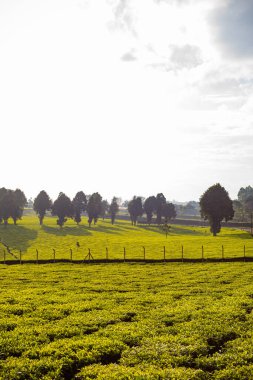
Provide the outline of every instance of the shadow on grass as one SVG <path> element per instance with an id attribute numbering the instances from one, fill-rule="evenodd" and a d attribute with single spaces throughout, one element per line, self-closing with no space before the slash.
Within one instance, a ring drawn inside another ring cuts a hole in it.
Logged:
<path id="1" fill-rule="evenodd" d="M 6 228 L 4 225 L 0 225 L 0 234 L 1 242 L 9 247 L 11 251 L 14 250 L 18 250 L 25 251 L 29 248 L 31 240 L 35 240 L 37 238 L 38 232 L 35 230 L 31 229 L 18 225 L 8 225 Z"/>
<path id="2" fill-rule="evenodd" d="M 185 235 L 190 236 L 188 235 L 195 236 L 205 236 L 209 234 L 205 231 L 201 231 L 193 229 L 186 229 L 178 227 L 172 226 L 169 233 L 168 232 L 168 236 L 181 235 Z M 138 225 L 138 227 L 144 230 L 161 234 L 165 235 L 165 231 L 162 228 L 162 226 L 155 226 L 149 225 L 151 226 L 145 225 Z"/>
<path id="3" fill-rule="evenodd" d="M 92 225 L 91 227 L 82 225 L 76 226 L 64 226 L 60 229 L 57 225 L 56 227 L 52 227 L 44 225 L 42 227 L 43 231 L 47 233 L 52 234 L 59 236 L 73 235 L 74 236 L 88 236 L 92 235 L 97 232 L 103 233 L 114 234 L 119 234 L 121 233 L 121 229 L 114 225 L 112 226 L 107 226 L 101 225 L 97 224 L 99 225 Z"/>
<path id="4" fill-rule="evenodd" d="M 82 226 L 84 225 L 69 227 L 71 226 L 64 226 L 61 228 L 57 226 L 56 227 L 52 227 L 44 225 L 43 224 L 42 228 L 44 232 L 58 236 L 65 236 L 69 235 L 78 236 L 88 236 L 92 235 L 92 234 L 89 227 L 87 226 Z"/>

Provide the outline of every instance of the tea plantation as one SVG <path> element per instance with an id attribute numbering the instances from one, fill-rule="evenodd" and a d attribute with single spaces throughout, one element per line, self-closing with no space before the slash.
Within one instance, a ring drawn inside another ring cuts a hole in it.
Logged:
<path id="1" fill-rule="evenodd" d="M 248 233 L 223 227 L 221 234 L 214 239 L 207 228 L 172 226 L 167 238 L 162 230 L 157 227 L 140 226 L 134 227 L 127 221 L 121 221 L 112 226 L 107 220 L 89 229 L 85 221 L 78 227 L 70 220 L 61 231 L 56 225 L 55 218 L 46 218 L 44 226 L 40 227 L 35 216 L 25 216 L 19 225 L 0 226 L 0 261 L 0 375 L 0 380 L 82 380 L 86 379 L 123 380 L 131 379 L 216 380 L 253 380 L 253 262 L 246 262 L 253 254 L 253 239 Z M 57 259 L 68 258 L 72 248 L 73 259 L 83 260 L 89 248 L 95 259 L 105 258 L 106 250 L 110 258 L 123 258 L 123 247 L 128 258 L 144 258 L 143 245 L 147 259 L 163 259 L 163 247 L 166 246 L 166 259 L 181 258 L 183 245 L 184 258 L 197 259 L 204 251 L 204 261 L 197 263 L 176 262 L 132 263 L 128 262 L 84 263 L 51 263 L 53 248 Z M 224 256 L 233 259 L 242 258 L 241 262 L 211 262 L 207 259 L 220 258 L 222 245 Z M 17 259 L 21 249 L 23 264 L 3 265 L 4 252 L 10 263 Z M 47 264 L 28 264 L 25 260 L 36 259 L 36 248 L 40 259 L 49 259 Z"/>
<path id="2" fill-rule="evenodd" d="M 70 264 L 22 265 L 0 266 L 1 293 L 0 302 L 0 379 L 6 379 L 152 379 L 209 379 L 244 380 L 253 379 L 253 263 L 205 263 L 201 264 L 171 263 L 143 264 L 116 263 L 82 265 Z"/>

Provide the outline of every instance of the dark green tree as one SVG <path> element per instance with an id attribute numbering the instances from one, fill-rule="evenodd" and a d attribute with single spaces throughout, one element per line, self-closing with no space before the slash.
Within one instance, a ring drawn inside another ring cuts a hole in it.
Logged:
<path id="1" fill-rule="evenodd" d="M 162 208 L 162 215 L 164 218 L 165 224 L 167 224 L 170 220 L 175 218 L 176 216 L 176 214 L 175 205 L 169 202 L 168 202 L 164 204 Z"/>
<path id="2" fill-rule="evenodd" d="M 114 224 L 116 216 L 116 215 L 119 211 L 118 198 L 114 197 L 113 197 L 112 201 L 109 207 L 109 210 L 111 218 L 111 223 Z"/>
<path id="3" fill-rule="evenodd" d="M 1 189 L 0 190 L 0 210 L 1 220 L 5 221 L 4 222 L 4 225 L 7 226 L 9 218 L 14 214 L 16 205 L 15 202 L 14 192 L 12 190 L 8 190 L 8 189 L 3 188 Z"/>
<path id="4" fill-rule="evenodd" d="M 73 212 L 73 217 L 78 226 L 81 221 L 81 214 L 86 210 L 87 204 L 87 200 L 86 196 L 83 191 L 79 191 L 75 196 L 72 202 Z"/>
<path id="5" fill-rule="evenodd" d="M 43 190 L 37 195 L 37 196 L 34 200 L 33 204 L 33 208 L 36 213 L 38 216 L 40 225 L 44 224 L 43 223 L 43 220 L 46 214 L 46 210 L 47 211 L 51 210 L 52 204 L 52 202 L 47 193 Z"/>
<path id="6" fill-rule="evenodd" d="M 109 208 L 110 206 L 107 200 L 102 200 L 101 205 L 101 210 L 100 215 L 103 219 L 104 221 L 104 219 L 108 213 L 109 212 Z"/>
<path id="7" fill-rule="evenodd" d="M 132 225 L 136 225 L 137 221 L 139 216 L 142 216 L 143 212 L 142 199 L 143 198 L 134 196 L 132 200 L 128 202 L 128 211 L 130 215 L 130 220 L 131 218 Z"/>
<path id="8" fill-rule="evenodd" d="M 165 196 L 161 193 L 158 193 L 156 197 L 156 212 L 157 220 L 157 224 L 161 224 L 162 220 L 162 212 L 164 205 L 165 203 L 166 205 L 166 200 Z"/>
<path id="9" fill-rule="evenodd" d="M 16 189 L 13 193 L 14 199 L 14 203 L 15 205 L 11 212 L 11 216 L 15 225 L 16 225 L 17 221 L 18 220 L 22 218 L 24 208 L 27 203 L 27 200 L 25 195 L 24 192 L 19 189 Z"/>
<path id="10" fill-rule="evenodd" d="M 58 217 L 57 222 L 58 225 L 62 228 L 62 227 L 67 220 L 67 217 L 71 218 L 72 216 L 73 218 L 73 210 L 72 203 L 69 197 L 65 195 L 65 194 L 61 192 L 58 197 L 54 202 L 52 206 L 52 215 L 53 215 Z"/>
<path id="11" fill-rule="evenodd" d="M 227 191 L 219 183 L 214 185 L 207 189 L 205 193 L 201 196 L 200 201 L 200 205 L 201 215 L 204 219 L 209 221 L 210 229 L 214 237 L 220 232 L 222 219 L 225 219 L 225 221 L 232 220 L 234 215 L 233 205 L 232 201 L 229 196 Z"/>
<path id="12" fill-rule="evenodd" d="M 7 191 L 7 189 L 3 187 L 4 188 L 0 188 L 0 223 L 4 222 L 3 221 L 3 217 L 2 213 L 3 214 L 2 210 L 4 203 L 2 199 L 5 195 Z"/>
<path id="13" fill-rule="evenodd" d="M 147 223 L 150 225 L 152 221 L 153 213 L 155 213 L 157 208 L 157 200 L 155 196 L 151 196 L 147 198 L 146 198 L 143 205 L 144 212 L 146 213 L 147 217 Z"/>
<path id="14" fill-rule="evenodd" d="M 97 192 L 95 193 L 93 193 L 89 198 L 87 206 L 88 220 L 89 226 L 91 226 L 93 220 L 95 225 L 97 221 L 100 214 L 101 216 L 102 208 L 102 199 L 101 195 Z"/>

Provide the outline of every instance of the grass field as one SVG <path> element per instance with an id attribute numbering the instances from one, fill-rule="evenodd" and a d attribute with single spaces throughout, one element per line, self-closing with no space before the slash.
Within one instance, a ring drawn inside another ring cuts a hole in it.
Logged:
<path id="1" fill-rule="evenodd" d="M 224 256 L 228 258 L 243 257 L 245 245 L 246 256 L 253 257 L 253 238 L 246 232 L 234 229 L 222 228 L 222 232 L 215 238 L 211 235 L 208 228 L 179 226 L 173 225 L 167 238 L 162 230 L 156 226 L 133 226 L 127 221 L 118 221 L 112 226 L 109 219 L 104 221 L 99 220 L 97 225 L 89 228 L 85 217 L 79 227 L 70 219 L 61 230 L 56 224 L 56 218 L 49 217 L 45 218 L 44 224 L 41 228 L 35 215 L 26 216 L 15 226 L 11 224 L 6 228 L 0 224 L 0 236 L 2 243 L 9 246 L 13 255 L 7 254 L 6 259 L 11 260 L 18 256 L 21 249 L 23 260 L 36 260 L 36 248 L 39 253 L 39 259 L 52 259 L 54 248 L 56 259 L 70 259 L 70 248 L 73 253 L 73 259 L 81 260 L 87 255 L 89 247 L 94 259 L 105 259 L 107 247 L 109 259 L 123 259 L 124 246 L 126 251 L 126 259 L 142 259 L 144 255 L 143 245 L 145 248 L 146 259 L 163 259 L 164 245 L 166 249 L 166 259 L 181 259 L 183 245 L 184 258 L 201 258 L 203 245 L 205 258 L 222 258 L 222 244 L 224 248 Z M 0 243 L 0 260 L 3 260 L 4 245 Z M 81 247 L 76 247 L 78 242 Z"/>
<path id="2" fill-rule="evenodd" d="M 142 264 L 114 263 L 87 265 L 61 264 L 0 266 L 0 281 L 1 285 L 0 302 L 0 380 L 43 380 L 84 379 L 125 380 L 129 379 L 144 380 L 172 379 L 177 380 L 253 380 L 253 263 L 198 263 L 193 264 L 171 263 Z"/>

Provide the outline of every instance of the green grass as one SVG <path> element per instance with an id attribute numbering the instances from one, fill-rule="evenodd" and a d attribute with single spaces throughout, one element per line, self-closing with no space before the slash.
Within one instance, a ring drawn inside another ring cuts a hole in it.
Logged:
<path id="1" fill-rule="evenodd" d="M 246 232 L 234 229 L 222 228 L 222 232 L 215 238 L 211 235 L 208 228 L 172 225 L 171 231 L 166 239 L 164 232 L 156 226 L 133 226 L 127 221 L 117 221 L 113 227 L 109 220 L 99 221 L 97 225 L 89 228 L 85 217 L 79 227 L 70 219 L 61 230 L 56 224 L 56 218 L 49 217 L 45 218 L 44 224 L 41 228 L 38 223 L 38 218 L 32 215 L 26 215 L 15 227 L 12 223 L 6 228 L 0 224 L 0 237 L 3 243 L 8 245 L 15 256 L 19 258 L 19 250 L 21 250 L 23 260 L 36 259 L 36 248 L 39 252 L 39 259 L 52 259 L 54 248 L 56 253 L 56 259 L 70 259 L 70 248 L 73 252 L 73 259 L 81 260 L 87 255 L 89 247 L 94 259 L 104 259 L 106 255 L 106 246 L 108 249 L 109 259 L 122 259 L 124 246 L 126 250 L 126 258 L 139 259 L 143 258 L 143 246 L 146 246 L 146 259 L 163 259 L 163 247 L 166 246 L 166 258 L 171 259 L 181 258 L 182 245 L 184 246 L 184 258 L 201 258 L 201 248 L 203 244 L 205 258 L 220 258 L 223 244 L 225 258 L 242 257 L 245 244 L 247 257 L 253 257 L 253 241 L 251 236 Z M 3 244 L 0 244 L 0 260 L 3 260 Z M 15 258 L 8 253 L 6 259 L 10 260 Z M 75 243 L 81 244 L 79 249 Z"/>
<path id="2" fill-rule="evenodd" d="M 0 266 L 0 380 L 61 380 L 76 379 L 125 380 L 129 379 L 144 380 L 172 379 L 177 380 L 253 380 L 253 263 L 202 263 L 194 264 L 174 263 L 144 264 L 114 263 L 89 265 L 61 264 Z"/>

